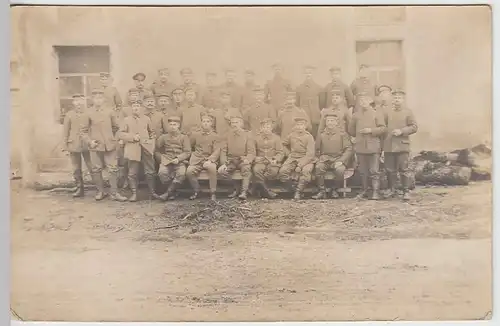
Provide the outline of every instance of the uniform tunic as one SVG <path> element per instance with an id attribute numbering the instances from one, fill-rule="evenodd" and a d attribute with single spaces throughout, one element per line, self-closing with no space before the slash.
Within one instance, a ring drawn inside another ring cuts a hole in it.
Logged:
<path id="1" fill-rule="evenodd" d="M 255 138 L 256 152 L 256 156 L 253 169 L 254 175 L 257 180 L 262 181 L 269 179 L 274 179 L 278 175 L 280 167 L 284 157 L 282 142 L 280 137 L 273 133 L 266 135 L 268 134 L 259 133 Z M 275 160 L 277 163 L 271 163 L 271 160 Z"/>
<path id="2" fill-rule="evenodd" d="M 277 76 L 266 83 L 265 88 L 265 93 L 267 101 L 274 107 L 277 112 L 283 107 L 285 100 L 287 89 L 291 87 L 291 83 L 287 80 L 279 76 Z"/>
<path id="3" fill-rule="evenodd" d="M 260 124 L 263 119 L 269 118 L 276 122 L 277 117 L 276 116 L 276 112 L 272 106 L 268 104 L 264 103 L 256 103 L 252 106 L 247 110 L 246 110 L 243 116 L 246 124 L 248 128 L 248 130 L 253 131 L 255 135 L 260 128 Z"/>
<path id="4" fill-rule="evenodd" d="M 320 95 L 322 91 L 321 87 L 315 82 L 311 80 L 308 80 L 301 84 L 297 89 L 297 100 L 298 106 L 304 110 L 308 115 L 312 125 L 319 124 L 320 116 L 320 110 L 319 103 Z"/>
<path id="5" fill-rule="evenodd" d="M 301 169 L 301 173 L 299 178 L 299 182 L 305 182 L 311 179 L 311 174 L 314 167 L 313 163 L 315 155 L 315 144 L 313 136 L 308 131 L 299 131 L 295 130 L 283 140 L 283 145 L 288 155 L 279 172 L 279 179 L 283 182 L 289 181 L 292 173 L 295 169 L 297 167 Z"/>
<path id="6" fill-rule="evenodd" d="M 121 107 L 123 103 L 120 95 L 116 87 L 112 86 L 103 86 L 102 89 L 104 93 L 104 103 L 103 105 L 114 109 L 115 108 L 121 108 Z"/>
<path id="7" fill-rule="evenodd" d="M 181 184 L 185 179 L 186 167 L 186 162 L 189 158 L 191 154 L 191 145 L 188 137 L 180 132 L 174 133 L 170 132 L 163 135 L 158 139 L 157 144 L 161 157 L 161 162 L 158 173 L 160 180 L 163 184 L 169 183 L 170 181 Z M 176 159 L 180 162 L 176 164 L 170 163 Z"/>
<path id="8" fill-rule="evenodd" d="M 160 94 L 166 94 L 171 95 L 173 90 L 177 87 L 177 85 L 169 81 L 163 82 L 160 80 L 155 80 L 150 87 L 150 89 L 155 97 L 156 97 Z"/>
<path id="9" fill-rule="evenodd" d="M 335 162 L 341 162 L 346 167 L 349 163 L 353 155 L 352 145 L 349 137 L 345 131 L 332 129 L 326 129 L 316 138 L 316 156 L 318 157 L 318 161 L 316 164 L 316 174 L 323 175 L 329 170 L 335 170 Z"/>
<path id="10" fill-rule="evenodd" d="M 222 146 L 220 160 L 220 164 L 228 166 L 224 177 L 227 177 L 237 169 L 239 169 L 244 178 L 249 178 L 251 175 L 251 164 L 255 157 L 256 152 L 255 147 L 255 143 L 250 132 L 241 129 L 236 131 L 232 130 L 226 135 L 224 144 Z M 242 163 L 245 159 L 248 163 Z"/>
<path id="11" fill-rule="evenodd" d="M 348 131 L 349 122 L 352 116 L 352 114 L 350 110 L 343 107 L 333 108 L 335 107 L 330 107 L 322 110 L 321 113 L 320 123 L 318 129 L 318 135 L 322 133 L 326 126 L 326 115 L 333 113 L 335 113 L 340 117 L 341 127 L 342 127 L 344 132 Z"/>
<path id="12" fill-rule="evenodd" d="M 236 83 L 228 83 L 226 82 L 220 86 L 220 89 L 229 92 L 231 99 L 231 106 L 239 109 L 242 105 L 242 100 L 243 90 L 241 86 Z"/>
<path id="13" fill-rule="evenodd" d="M 205 108 L 207 109 L 211 109 L 218 108 L 220 104 L 219 105 L 220 95 L 220 88 L 216 86 L 206 86 L 202 93 L 201 105 Z"/>
<path id="14" fill-rule="evenodd" d="M 358 111 L 354 113 L 350 122 L 349 125 L 348 131 L 351 136 L 356 137 L 356 140 L 354 148 L 356 153 L 365 154 L 369 154 L 380 153 L 381 149 L 381 144 L 380 137 L 386 132 L 386 127 L 383 115 L 371 108 L 366 108 L 368 109 Z M 371 134 L 361 134 L 359 131 L 366 128 L 371 128 L 372 132 Z"/>
<path id="15" fill-rule="evenodd" d="M 325 87 L 321 96 L 320 107 L 325 108 L 330 107 L 332 103 L 332 99 L 331 92 L 334 89 L 340 89 L 343 95 L 344 102 L 347 107 L 355 107 L 355 101 L 353 93 L 350 87 L 340 80 L 333 80 L 332 82 L 328 83 Z"/>
<path id="16" fill-rule="evenodd" d="M 205 162 L 210 161 L 206 169 L 208 174 L 210 191 L 215 193 L 217 184 L 217 167 L 216 163 L 220 157 L 220 149 L 219 136 L 214 131 L 210 130 L 210 131 L 202 130 L 195 132 L 191 138 L 191 144 L 194 149 L 189 162 L 189 165 L 186 172 L 186 176 L 190 183 L 194 191 L 198 192 L 200 187 L 197 178 L 200 172 L 205 169 L 204 164 Z"/>
<path id="17" fill-rule="evenodd" d="M 293 106 L 295 107 L 284 108 L 279 114 L 277 120 L 277 129 L 279 132 L 282 139 L 284 139 L 292 132 L 295 125 L 295 121 L 294 118 L 298 116 L 305 117 L 307 120 L 307 129 L 311 130 L 311 124 L 308 116 L 306 112 L 300 108 Z"/>
<path id="18" fill-rule="evenodd" d="M 254 83 L 245 83 L 242 90 L 242 108 L 248 108 L 252 106 L 256 102 L 255 97 L 255 93 L 254 89 L 258 86 Z"/>
<path id="19" fill-rule="evenodd" d="M 73 171 L 75 179 L 81 179 L 82 167 L 82 155 L 88 170 L 88 171 L 92 171 L 92 166 L 87 144 L 85 142 L 82 137 L 81 131 L 85 124 L 89 123 L 88 113 L 78 110 L 72 110 L 65 115 L 64 122 L 63 143 L 63 147 L 69 152 Z"/>
<path id="20" fill-rule="evenodd" d="M 153 128 L 155 135 L 156 139 L 162 135 L 166 132 L 166 129 L 164 125 L 163 114 L 155 110 L 151 110 L 153 111 L 145 112 L 144 115 L 146 116 L 150 119 L 152 128 Z"/>
<path id="21" fill-rule="evenodd" d="M 201 104 L 202 98 L 202 88 L 199 84 L 195 83 L 186 84 L 184 83 L 179 86 L 184 92 L 185 90 L 189 88 L 194 89 L 196 94 L 196 98 L 195 102 L 198 104 Z"/>
<path id="22" fill-rule="evenodd" d="M 187 103 L 186 105 L 182 107 L 181 120 L 182 120 L 181 125 L 181 131 L 186 134 L 189 135 L 198 128 L 200 127 L 201 123 L 201 116 L 205 109 L 200 105 L 195 103 L 191 104 Z"/>

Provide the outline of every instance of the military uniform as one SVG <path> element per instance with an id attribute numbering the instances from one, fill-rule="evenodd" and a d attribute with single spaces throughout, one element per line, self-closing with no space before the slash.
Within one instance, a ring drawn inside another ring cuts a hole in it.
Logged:
<path id="1" fill-rule="evenodd" d="M 189 136 L 196 130 L 200 127 L 201 121 L 201 116 L 205 111 L 204 107 L 198 104 L 194 103 L 187 103 L 182 107 L 181 114 L 181 131 Z"/>
<path id="2" fill-rule="evenodd" d="M 201 105 L 206 109 L 211 110 L 219 107 L 220 89 L 220 87 L 215 85 L 208 85 L 203 89 L 201 99 Z M 216 73 L 214 72 L 208 72 L 207 75 L 207 79 L 210 77 L 216 77 Z"/>
<path id="3" fill-rule="evenodd" d="M 398 171 L 401 176 L 401 182 L 404 194 L 407 194 L 410 186 L 409 154 L 410 152 L 410 140 L 409 136 L 417 132 L 418 128 L 417 123 L 411 110 L 405 107 L 393 107 L 391 110 L 384 113 L 387 130 L 383 143 L 384 159 L 384 165 L 387 173 L 389 188 L 393 194 L 397 178 Z M 392 134 L 395 130 L 399 130 L 402 134 L 398 135 Z M 405 93 L 401 90 L 397 90 L 393 93 Z"/>
<path id="4" fill-rule="evenodd" d="M 89 123 L 88 113 L 80 109 L 73 109 L 66 114 L 64 119 L 63 146 L 64 150 L 69 152 L 73 172 L 73 176 L 76 184 L 76 190 L 73 196 L 76 197 L 82 197 L 84 194 L 84 183 L 82 171 L 82 156 L 88 171 L 92 173 L 92 165 L 90 155 L 87 144 L 83 141 L 81 133 L 82 128 Z M 72 98 L 84 98 L 84 95 L 80 94 L 75 94 Z"/>
<path id="5" fill-rule="evenodd" d="M 251 107 L 251 106 L 255 104 L 255 100 L 254 91 L 255 88 L 260 88 L 252 81 L 248 81 L 243 85 L 242 92 L 242 101 L 241 106 L 246 109 Z M 254 71 L 249 69 L 247 69 L 244 73 L 254 75 Z"/>
<path id="6" fill-rule="evenodd" d="M 166 193 L 161 196 L 163 200 L 170 198 L 174 193 L 177 187 L 184 182 L 186 171 L 186 164 L 191 154 L 191 146 L 189 137 L 179 131 L 176 132 L 170 131 L 158 138 L 157 143 L 158 148 L 161 155 L 161 161 L 158 173 L 158 175 L 162 184 L 166 184 L 171 183 Z M 176 117 L 170 117 L 167 121 L 176 121 L 180 123 L 180 118 Z M 172 162 L 176 160 L 178 162 Z"/>
<path id="7" fill-rule="evenodd" d="M 115 135 L 119 128 L 119 124 L 112 111 L 103 107 L 93 107 L 89 112 L 88 119 L 90 121 L 82 126 L 82 130 L 83 138 L 89 146 L 92 164 L 92 171 L 98 192 L 96 196 L 96 200 L 102 200 L 106 195 L 104 192 L 104 184 L 102 176 L 102 172 L 103 168 L 107 168 L 109 173 L 109 179 L 111 190 L 111 195 L 112 199 L 122 201 L 127 199 L 120 195 L 117 188 L 117 174 L 118 170 L 116 149 L 117 145 L 117 141 Z M 102 90 L 93 90 L 93 95 L 102 94 Z"/>
<path id="8" fill-rule="evenodd" d="M 147 88 L 142 85 L 143 86 L 137 86 L 132 89 L 139 91 L 138 92 L 139 96 L 138 100 L 143 101 L 144 101 L 145 97 L 150 96 L 154 95 L 153 94 L 151 90 Z M 135 74 L 134 74 L 132 78 L 133 80 L 137 80 L 140 79 L 145 80 L 146 76 L 144 73 L 140 72 Z"/>
<path id="9" fill-rule="evenodd" d="M 350 87 L 343 82 L 342 80 L 338 79 L 334 79 L 324 87 L 321 97 L 320 102 L 320 108 L 326 108 L 330 107 L 332 102 L 331 99 L 330 92 L 334 90 L 339 90 L 344 100 L 344 102 L 347 108 L 355 107 L 355 101 L 353 93 Z M 336 67 L 330 68 L 330 72 L 336 71 L 340 71 L 340 68 Z"/>
<path id="10" fill-rule="evenodd" d="M 201 104 L 202 96 L 202 91 L 203 91 L 201 86 L 193 81 L 189 81 L 191 82 L 183 82 L 179 87 L 184 91 L 185 91 L 190 88 L 194 90 L 196 94 L 196 98 L 195 102 L 198 104 Z M 191 68 L 182 68 L 180 72 L 181 76 L 190 75 L 194 74 Z"/>
<path id="11" fill-rule="evenodd" d="M 115 109 L 120 109 L 122 106 L 123 102 L 119 93 L 116 87 L 114 86 L 109 86 L 103 85 L 102 88 L 103 93 L 104 97 L 104 106 L 109 107 Z M 101 74 L 100 72 L 100 77 L 110 78 L 110 74 L 106 72 L 102 72 Z"/>
<path id="12" fill-rule="evenodd" d="M 352 83 L 351 86 L 351 90 L 354 96 L 355 100 L 355 110 L 359 109 L 358 108 L 357 102 L 357 98 L 360 93 L 369 95 L 373 100 L 376 97 L 377 93 L 377 88 L 375 84 L 368 78 L 357 77 Z"/>
<path id="13" fill-rule="evenodd" d="M 150 89 L 153 95 L 157 98 L 158 98 L 160 94 L 171 94 L 172 92 L 177 86 L 173 83 L 167 80 L 165 81 L 160 80 L 162 79 L 158 79 L 151 84 Z M 158 70 L 158 74 L 165 73 L 169 74 L 169 69 L 167 68 L 163 68 Z"/>
<path id="14" fill-rule="evenodd" d="M 201 129 L 195 132 L 191 138 L 191 145 L 194 150 L 191 155 L 186 173 L 186 176 L 193 189 L 194 193 L 191 199 L 197 198 L 200 188 L 198 181 L 198 177 L 202 170 L 206 170 L 209 177 L 209 186 L 212 199 L 215 199 L 215 195 L 217 184 L 217 163 L 220 157 L 220 149 L 219 136 L 212 130 L 205 130 Z"/>
<path id="15" fill-rule="evenodd" d="M 313 136 L 308 131 L 295 130 L 283 139 L 283 145 L 285 149 L 285 152 L 288 152 L 288 156 L 279 171 L 279 180 L 284 183 L 291 184 L 291 176 L 294 171 L 300 173 L 298 183 L 295 189 L 295 198 L 299 200 L 306 185 L 311 179 L 311 175 L 314 167 L 315 149 L 315 144 Z M 307 122 L 307 118 L 302 116 L 298 116 L 294 118 L 294 122 L 303 121 Z"/>
<path id="16" fill-rule="evenodd" d="M 304 110 L 307 114 L 309 118 L 311 125 L 311 131 L 313 135 L 317 134 L 318 127 L 320 120 L 320 109 L 319 104 L 320 96 L 322 89 L 316 82 L 311 79 L 304 82 L 297 88 L 297 102 L 298 106 Z"/>
<path id="17" fill-rule="evenodd" d="M 242 129 L 236 130 L 231 129 L 224 138 L 224 141 L 221 150 L 220 162 L 221 166 L 218 171 L 221 176 L 229 179 L 232 173 L 239 169 L 242 177 L 241 191 L 238 191 L 236 183 L 234 192 L 229 197 L 235 197 L 239 194 L 240 199 L 246 199 L 246 193 L 247 193 L 251 177 L 251 166 L 256 154 L 255 143 L 250 132 L 246 131 Z M 241 115 L 233 115 L 230 119 L 240 119 L 243 124 L 243 121 Z M 224 172 L 223 165 L 227 168 Z"/>
<path id="18" fill-rule="evenodd" d="M 304 110 L 294 106 L 292 107 L 285 107 L 279 114 L 277 118 L 277 125 L 276 127 L 282 139 L 285 139 L 293 130 L 295 123 L 295 117 L 305 117 L 307 121 L 307 130 L 311 130 L 312 127 L 309 118 L 307 114 Z"/>
<path id="19" fill-rule="evenodd" d="M 344 106 L 340 104 L 334 108 L 333 103 L 329 107 L 322 109 L 321 112 L 320 122 L 318 128 L 318 135 L 322 133 L 325 127 L 325 117 L 330 114 L 334 114 L 340 118 L 341 126 L 344 132 L 347 132 L 348 125 L 351 118 L 352 114 L 351 110 Z M 330 91 L 330 99 L 334 93 L 335 94 L 342 95 L 342 91 L 339 87 Z M 331 99 L 330 102 L 331 103 Z"/>
<path id="20" fill-rule="evenodd" d="M 322 199 L 326 197 L 325 184 L 325 174 L 329 171 L 333 171 L 335 174 L 336 189 L 343 187 L 344 173 L 347 166 L 353 155 L 352 145 L 350 139 L 343 126 L 341 125 L 336 128 L 325 128 L 318 136 L 315 143 L 316 155 L 318 159 L 315 166 L 315 175 L 319 193 L 312 198 L 317 199 Z M 331 112 L 326 114 L 325 117 L 333 116 L 340 118 L 338 113 Z M 335 189 L 332 193 L 334 198 L 339 197 Z"/>
<path id="21" fill-rule="evenodd" d="M 154 129 L 150 119 L 145 115 L 138 116 L 132 115 L 125 118 L 118 133 L 118 137 L 125 142 L 124 151 L 124 157 L 128 160 L 129 174 L 129 184 L 132 194 L 128 201 L 137 201 L 138 174 L 140 165 L 143 165 L 149 190 L 151 195 L 156 198 L 155 187 L 155 176 L 156 172 L 154 159 L 155 135 Z"/>
<path id="22" fill-rule="evenodd" d="M 352 118 L 349 123 L 348 133 L 355 138 L 355 142 L 354 149 L 358 159 L 360 175 L 361 174 L 363 190 L 359 197 L 365 197 L 368 189 L 368 179 L 372 180 L 373 194 L 372 199 L 379 199 L 379 163 L 381 148 L 381 141 L 380 137 L 385 133 L 386 127 L 383 115 L 378 112 L 371 106 L 365 108 L 361 108 L 353 114 Z M 367 93 L 361 93 L 357 96 L 363 96 L 371 98 Z M 370 129 L 370 133 L 362 133 L 361 130 Z"/>
<path id="23" fill-rule="evenodd" d="M 266 185 L 266 180 L 275 179 L 278 175 L 281 164 L 284 158 L 284 153 L 281 138 L 277 135 L 273 133 L 265 134 L 261 132 L 257 134 L 255 138 L 256 156 L 254 161 L 253 172 L 257 185 L 259 185 L 267 196 L 272 198 L 276 196 Z M 273 120 L 268 118 L 261 120 L 261 125 L 269 124 L 272 128 Z"/>
<path id="24" fill-rule="evenodd" d="M 228 83 L 230 82 L 226 82 L 220 86 L 220 89 L 230 93 L 231 101 L 231 106 L 240 109 L 242 106 L 242 99 L 243 91 L 241 86 L 234 82 Z"/>
<path id="25" fill-rule="evenodd" d="M 252 131 L 254 135 L 257 134 L 259 129 L 260 129 L 261 123 L 264 119 L 271 119 L 274 123 L 277 118 L 275 109 L 270 105 L 263 102 L 259 103 L 255 101 L 252 106 L 244 112 L 243 116 L 248 130 Z M 264 90 L 261 88 L 257 87 L 252 91 L 260 92 Z"/>
<path id="26" fill-rule="evenodd" d="M 265 93 L 267 101 L 273 106 L 278 114 L 281 108 L 283 107 L 287 91 L 291 86 L 290 81 L 284 78 L 280 75 L 275 75 L 273 79 L 267 82 L 265 86 Z"/>

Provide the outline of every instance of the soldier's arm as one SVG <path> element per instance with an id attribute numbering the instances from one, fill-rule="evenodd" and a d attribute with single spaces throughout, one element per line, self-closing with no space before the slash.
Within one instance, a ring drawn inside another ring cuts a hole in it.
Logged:
<path id="1" fill-rule="evenodd" d="M 120 124 L 118 120 L 115 115 L 110 113 L 109 115 L 110 117 L 112 130 L 114 134 L 116 134 L 120 128 Z"/>
<path id="2" fill-rule="evenodd" d="M 220 145 L 220 162 L 223 166 L 224 165 L 227 163 L 227 141 L 225 140 L 221 140 Z"/>
<path id="3" fill-rule="evenodd" d="M 189 137 L 185 135 L 183 138 L 182 151 L 182 153 L 177 156 L 177 159 L 181 162 L 187 160 L 191 155 L 191 147 Z"/>
<path id="4" fill-rule="evenodd" d="M 322 138 L 321 134 L 318 134 L 318 135 L 315 142 L 315 154 L 318 158 L 321 154 L 321 146 Z"/>
<path id="5" fill-rule="evenodd" d="M 91 142 L 90 136 L 89 134 L 92 123 L 92 120 L 89 115 L 86 115 L 85 117 L 85 121 L 81 124 L 80 129 L 80 135 L 84 142 L 88 144 L 92 143 Z"/>
<path id="6" fill-rule="evenodd" d="M 283 152 L 284 150 L 285 157 L 289 155 L 291 151 L 290 144 L 290 135 L 289 135 L 287 136 L 286 136 L 282 143 L 283 147 Z"/>
<path id="7" fill-rule="evenodd" d="M 350 120 L 348 124 L 348 129 L 347 131 L 350 136 L 355 137 L 356 137 L 356 115 L 354 114 Z"/>
<path id="8" fill-rule="evenodd" d="M 277 119 L 277 115 L 276 112 L 273 107 L 269 106 L 268 109 L 268 117 L 273 120 L 274 123 Z"/>
<path id="9" fill-rule="evenodd" d="M 350 108 L 355 106 L 355 100 L 352 89 L 348 87 L 345 87 L 345 96 L 347 107 Z"/>
<path id="10" fill-rule="evenodd" d="M 283 146 L 281 139 L 280 139 L 278 135 L 275 144 L 275 148 L 276 154 L 274 158 L 277 162 L 282 162 L 285 156 Z"/>
<path id="11" fill-rule="evenodd" d="M 346 167 L 349 162 L 354 154 L 352 144 L 348 135 L 344 134 L 342 138 L 343 150 L 342 154 L 339 160 L 341 162 L 342 162 Z"/>
<path id="12" fill-rule="evenodd" d="M 116 107 L 121 109 L 121 108 L 123 104 L 123 102 L 119 93 L 117 89 L 115 87 L 114 95 L 114 99 L 115 105 Z"/>
<path id="13" fill-rule="evenodd" d="M 271 99 L 269 83 L 267 82 L 265 85 L 264 90 L 265 98 L 264 98 L 266 103 L 270 103 L 270 99 Z"/>
<path id="14" fill-rule="evenodd" d="M 256 156 L 256 148 L 255 141 L 253 137 L 251 137 L 250 132 L 249 134 L 246 145 L 246 154 L 245 159 L 251 163 L 252 162 L 253 162 Z"/>
<path id="15" fill-rule="evenodd" d="M 418 126 L 415 118 L 411 110 L 408 114 L 406 120 L 406 122 L 407 126 L 402 128 L 401 129 L 403 135 L 408 136 L 413 134 L 417 132 L 418 130 Z"/>
<path id="16" fill-rule="evenodd" d="M 384 114 L 380 113 L 377 113 L 375 117 L 375 119 L 376 127 L 372 129 L 372 133 L 370 133 L 374 136 L 382 136 L 386 131 L 387 130 L 384 117 Z"/>
<path id="17" fill-rule="evenodd" d="M 128 132 L 129 131 L 128 126 L 128 124 L 125 120 L 121 125 L 119 130 L 117 133 L 117 137 L 121 140 L 128 142 L 134 142 L 134 136 L 133 134 Z"/>
<path id="18" fill-rule="evenodd" d="M 213 151 L 211 154 L 208 158 L 211 162 L 217 162 L 221 156 L 221 142 L 218 137 L 214 137 L 212 141 Z"/>
<path id="19" fill-rule="evenodd" d="M 152 123 L 150 119 L 148 119 L 147 127 L 148 131 L 148 132 L 150 139 L 154 139 L 162 135 L 156 135 L 155 129 L 153 127 Z"/>
<path id="20" fill-rule="evenodd" d="M 319 137 L 321 133 L 324 129 L 325 125 L 325 120 L 324 118 L 325 112 L 324 110 L 326 109 L 323 109 L 320 114 L 320 121 L 319 123 L 316 137 Z"/>
<path id="21" fill-rule="evenodd" d="M 161 135 L 156 141 L 155 148 L 156 146 L 156 149 L 160 150 L 160 152 L 162 151 L 165 145 L 165 135 Z"/>
<path id="22" fill-rule="evenodd" d="M 66 148 L 69 138 L 71 126 L 71 120 L 70 115 L 71 114 L 67 113 L 64 118 L 63 127 L 63 144 L 64 148 Z"/>
<path id="23" fill-rule="evenodd" d="M 319 95 L 319 105 L 320 109 L 326 108 L 327 104 L 327 99 L 329 84 L 327 84 L 322 90 Z"/>
<path id="24" fill-rule="evenodd" d="M 306 165 L 312 162 L 315 156 L 315 144 L 314 139 L 311 134 L 307 136 L 306 152 L 305 156 L 301 159 L 298 160 L 298 167 L 302 168 Z"/>

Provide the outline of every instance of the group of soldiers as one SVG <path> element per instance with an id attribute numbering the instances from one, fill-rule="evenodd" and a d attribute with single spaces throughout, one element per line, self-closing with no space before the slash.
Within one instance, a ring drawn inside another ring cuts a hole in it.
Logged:
<path id="1" fill-rule="evenodd" d="M 345 169 L 355 163 L 362 179 L 362 190 L 358 197 L 376 200 L 397 195 L 395 188 L 400 174 L 404 201 L 409 199 L 409 168 L 410 136 L 417 131 L 417 124 L 411 110 L 406 107 L 404 89 L 393 89 L 387 85 L 375 85 L 369 78 L 370 70 L 366 65 L 359 66 L 359 74 L 350 86 L 342 81 L 340 67 L 330 68 L 332 81 L 323 88 L 313 80 L 314 66 L 304 67 L 305 81 L 295 88 L 283 75 L 281 65 L 274 65 L 274 77 L 262 88 L 254 82 L 254 71 L 245 70 L 245 86 L 235 83 L 236 74 L 234 70 L 225 70 L 225 84 L 215 85 L 216 72 L 207 72 L 205 88 L 194 82 L 192 69 L 181 69 L 182 86 L 171 83 L 169 68 L 158 70 L 158 79 L 145 88 L 146 74 L 138 73 L 133 76 L 135 87 L 129 90 L 123 100 L 116 88 L 109 73 L 100 73 L 101 87 L 92 90 L 92 105 L 87 108 L 84 94 L 73 94 L 73 108 L 65 115 L 63 144 L 70 155 L 77 187 L 74 197 L 82 197 L 84 193 L 82 170 L 82 157 L 97 188 L 96 200 L 101 200 L 107 196 L 101 171 L 106 168 L 109 172 L 110 198 L 119 201 L 137 201 L 138 174 L 142 164 L 151 198 L 166 200 L 174 199 L 178 188 L 187 179 L 193 190 L 190 199 L 198 198 L 200 191 L 198 176 L 204 170 L 208 176 L 211 200 L 215 200 L 218 178 L 231 179 L 238 170 L 241 177 L 234 181 L 234 190 L 228 197 L 246 200 L 248 193 L 269 198 L 277 197 L 267 184 L 269 180 L 277 179 L 293 191 L 295 199 L 301 199 L 306 186 L 314 177 L 318 190 L 313 199 L 334 198 L 339 196 L 336 190 L 343 186 Z M 384 165 L 388 180 L 388 194 L 380 195 L 379 169 L 380 155 L 384 155 Z M 335 175 L 334 186 L 330 192 L 325 189 L 325 175 L 330 172 Z M 168 189 L 162 194 L 157 193 L 157 179 Z M 119 193 L 126 186 L 133 194 L 128 198 Z"/>

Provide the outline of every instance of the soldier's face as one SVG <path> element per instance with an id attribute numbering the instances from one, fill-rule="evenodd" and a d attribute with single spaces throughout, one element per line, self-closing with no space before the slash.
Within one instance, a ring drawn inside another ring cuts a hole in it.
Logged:
<path id="1" fill-rule="evenodd" d="M 265 96 L 264 92 L 260 91 L 256 92 L 255 93 L 255 97 L 256 101 L 260 103 L 264 101 Z"/>
<path id="2" fill-rule="evenodd" d="M 276 66 L 273 68 L 274 70 L 275 75 L 280 75 L 284 72 L 283 71 L 282 67 L 278 66 Z"/>
<path id="3" fill-rule="evenodd" d="M 234 72 L 227 72 L 226 75 L 226 81 L 229 83 L 233 83 L 235 81 L 236 75 Z"/>
<path id="4" fill-rule="evenodd" d="M 211 86 L 215 85 L 215 81 L 216 77 L 213 75 L 207 75 L 206 79 L 207 85 Z"/>
<path id="5" fill-rule="evenodd" d="M 187 92 L 186 93 L 186 99 L 189 103 L 193 103 L 195 101 L 196 97 L 196 93 L 193 91 L 189 91 Z"/>
<path id="6" fill-rule="evenodd" d="M 295 123 L 295 129 L 300 130 L 298 131 L 302 131 L 306 130 L 306 123 L 304 121 L 300 120 Z"/>
<path id="7" fill-rule="evenodd" d="M 225 94 L 221 96 L 220 101 L 223 106 L 226 107 L 230 105 L 231 99 L 229 95 Z"/>
<path id="8" fill-rule="evenodd" d="M 187 84 L 191 83 L 193 79 L 193 75 L 188 73 L 186 73 L 182 75 L 183 80 L 185 84 Z"/>
<path id="9" fill-rule="evenodd" d="M 254 74 L 252 73 L 246 73 L 245 76 L 245 81 L 248 83 L 253 83 L 255 78 Z"/>
<path id="10" fill-rule="evenodd" d="M 144 87 L 144 81 L 145 83 L 144 79 L 140 78 L 134 80 L 136 88 L 139 89 L 143 89 Z"/>
<path id="11" fill-rule="evenodd" d="M 129 96 L 129 100 L 132 101 L 137 101 L 139 97 L 139 94 L 137 93 L 130 93 Z"/>
<path id="12" fill-rule="evenodd" d="M 181 103 L 184 99 L 184 92 L 181 90 L 177 90 L 173 92 L 173 97 L 175 102 L 177 103 Z"/>
<path id="13" fill-rule="evenodd" d="M 72 104 L 75 109 L 78 109 L 82 107 L 82 104 L 81 97 L 75 97 L 74 99 L 73 97 Z"/>
<path id="14" fill-rule="evenodd" d="M 379 95 L 380 100 L 384 103 L 391 103 L 392 99 L 392 95 L 390 91 L 386 90 L 383 90 Z"/>
<path id="15" fill-rule="evenodd" d="M 92 102 L 93 101 L 94 106 L 99 107 L 101 107 L 102 106 L 104 102 L 104 98 L 102 94 L 94 94 L 93 98 Z"/>
<path id="16" fill-rule="evenodd" d="M 202 128 L 205 130 L 210 130 L 212 127 L 212 119 L 208 118 L 203 118 L 201 122 Z"/>
<path id="17" fill-rule="evenodd" d="M 158 103 L 159 107 L 163 108 L 167 107 L 170 103 L 170 101 L 168 97 L 163 96 L 158 99 Z"/>
<path id="18" fill-rule="evenodd" d="M 104 76 L 102 76 L 101 75 L 100 80 L 101 85 L 106 86 L 109 84 L 109 78 Z"/>
<path id="19" fill-rule="evenodd" d="M 170 121 L 169 124 L 169 129 L 174 132 L 179 130 L 180 126 L 179 122 L 175 121 Z"/>
<path id="20" fill-rule="evenodd" d="M 332 80 L 337 80 L 341 79 L 341 72 L 339 70 L 335 70 L 331 72 L 331 76 Z"/>
<path id="21" fill-rule="evenodd" d="M 307 80 L 311 80 L 313 76 L 313 70 L 309 69 L 306 69 L 304 72 L 305 79 Z"/>
<path id="22" fill-rule="evenodd" d="M 337 127 L 338 125 L 338 118 L 336 117 L 329 116 L 328 118 L 327 116 L 325 123 L 327 128 L 328 128 L 332 129 Z"/>
<path id="23" fill-rule="evenodd" d="M 138 116 L 140 115 L 142 110 L 142 106 L 139 104 L 132 104 L 131 110 L 133 115 L 137 117 Z"/>
<path id="24" fill-rule="evenodd" d="M 393 95 L 393 104 L 396 106 L 401 106 L 404 102 L 405 99 L 403 94 L 397 94 Z"/>
<path id="25" fill-rule="evenodd" d="M 272 133 L 272 124 L 268 123 L 266 123 L 261 126 L 261 132 L 264 134 L 268 135 Z"/>
<path id="26" fill-rule="evenodd" d="M 241 119 L 237 118 L 235 119 L 231 119 L 230 124 L 233 129 L 241 129 L 243 124 L 243 121 Z"/>
<path id="27" fill-rule="evenodd" d="M 156 103 L 155 104 L 155 99 L 153 98 L 149 98 L 147 99 L 146 99 L 145 103 L 145 107 L 149 109 L 150 109 L 154 108 Z"/>
<path id="28" fill-rule="evenodd" d="M 160 81 L 164 82 L 168 81 L 170 75 L 168 71 L 159 71 L 159 77 Z"/>
<path id="29" fill-rule="evenodd" d="M 342 99 L 340 95 L 339 94 L 335 94 L 333 95 L 332 96 L 332 103 L 333 105 L 337 105 L 341 103 Z"/>

